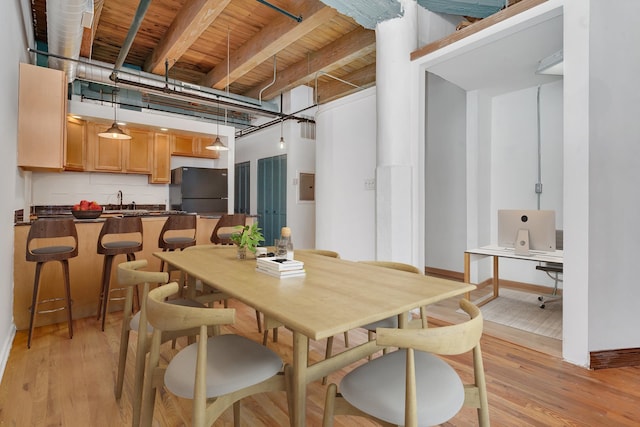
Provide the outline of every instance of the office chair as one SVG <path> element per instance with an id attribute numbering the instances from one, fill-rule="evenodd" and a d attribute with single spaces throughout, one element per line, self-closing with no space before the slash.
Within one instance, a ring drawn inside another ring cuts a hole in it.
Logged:
<path id="1" fill-rule="evenodd" d="M 563 282 L 561 276 L 563 273 L 563 264 L 561 263 L 545 262 L 547 263 L 542 263 L 536 266 L 536 270 L 544 271 L 550 278 L 554 280 L 554 286 L 553 291 L 549 294 L 539 296 L 538 300 L 540 303 L 539 307 L 543 310 L 546 306 L 546 303 L 554 302 L 562 299 L 562 295 L 558 293 L 558 284 Z M 563 250 L 563 230 L 556 230 L 556 250 Z"/>

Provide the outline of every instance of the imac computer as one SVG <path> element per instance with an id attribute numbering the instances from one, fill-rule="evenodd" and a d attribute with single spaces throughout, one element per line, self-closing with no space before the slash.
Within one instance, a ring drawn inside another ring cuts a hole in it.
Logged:
<path id="1" fill-rule="evenodd" d="M 556 234 L 555 211 L 551 210 L 498 210 L 498 245 L 502 247 L 510 248 L 514 249 L 515 254 L 529 256 L 531 251 L 539 251 L 552 252 L 556 250 Z"/>

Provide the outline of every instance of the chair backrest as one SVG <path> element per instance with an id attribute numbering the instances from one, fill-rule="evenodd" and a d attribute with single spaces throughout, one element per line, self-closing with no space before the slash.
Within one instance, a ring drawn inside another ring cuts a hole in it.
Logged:
<path id="1" fill-rule="evenodd" d="M 177 293 L 179 288 L 177 283 L 173 282 L 166 285 L 154 289 L 149 292 L 146 302 L 146 308 L 147 320 L 154 328 L 154 332 L 171 331 L 182 330 L 204 326 L 211 326 L 229 324 L 235 323 L 235 309 L 209 308 L 201 308 L 170 304 L 165 301 L 168 297 Z"/>
<path id="2" fill-rule="evenodd" d="M 317 254 L 323 256 L 335 258 L 340 258 L 339 254 L 337 252 L 329 250 L 317 249 L 299 249 L 298 252 L 306 253 L 310 253 Z"/>
<path id="3" fill-rule="evenodd" d="M 197 222 L 197 216 L 194 214 L 175 214 L 173 215 L 169 215 L 163 226 L 159 235 L 158 245 L 161 249 L 166 244 L 165 235 L 167 232 L 181 230 L 194 230 L 192 235 L 195 241 Z"/>
<path id="4" fill-rule="evenodd" d="M 423 273 L 416 267 L 412 265 L 398 262 L 388 261 L 372 261 L 366 260 L 364 261 L 359 261 L 359 262 L 371 265 L 375 265 L 387 268 L 403 271 L 419 274 Z"/>
<path id="5" fill-rule="evenodd" d="M 211 234 L 210 241 L 215 244 L 222 244 L 229 245 L 234 244 L 229 237 L 221 238 L 218 234 L 218 229 L 225 227 L 244 226 L 246 223 L 246 214 L 223 214 L 218 221 Z"/>
<path id="6" fill-rule="evenodd" d="M 27 239 L 26 250 L 26 259 L 29 261 L 39 261 L 37 262 L 67 259 L 78 255 L 78 237 L 76 227 L 73 219 L 38 219 L 31 224 Z M 52 250 L 45 254 L 34 253 L 33 245 L 42 247 L 42 245 L 36 245 L 35 241 L 40 239 L 55 239 L 50 241 L 46 242 L 46 246 L 53 248 L 56 247 L 60 250 Z"/>
<path id="7" fill-rule="evenodd" d="M 132 286 L 147 283 L 161 283 L 163 284 L 168 282 L 169 276 L 167 272 L 140 271 L 139 269 L 146 267 L 148 265 L 148 261 L 144 259 L 125 262 L 118 264 L 117 271 L 118 281 L 121 285 L 128 286 Z"/>
<path id="8" fill-rule="evenodd" d="M 558 230 L 557 228 L 556 233 L 556 249 L 559 250 L 563 250 L 563 231 L 562 229 Z"/>
<path id="9" fill-rule="evenodd" d="M 141 218 L 137 216 L 130 217 L 111 217 L 106 219 L 101 229 L 97 243 L 97 252 L 100 254 L 112 254 L 123 253 L 116 249 L 110 249 L 104 246 L 105 241 L 109 239 L 107 236 L 120 234 L 127 235 L 138 234 L 135 237 L 135 242 L 138 242 L 138 245 L 128 248 L 130 252 L 134 252 L 141 251 L 143 247 L 143 230 Z"/>
<path id="10" fill-rule="evenodd" d="M 467 300 L 463 298 L 460 302 L 460 307 L 470 316 L 470 320 L 454 325 L 422 329 L 404 329 L 378 328 L 376 332 L 376 341 L 378 345 L 406 348 L 407 378 L 405 405 L 405 425 L 412 426 L 417 425 L 417 400 L 414 361 L 414 349 L 440 355 L 457 355 L 473 350 L 474 384 L 465 386 L 465 405 L 477 408 L 480 425 L 488 425 L 488 408 L 486 392 L 486 383 L 480 345 L 483 328 L 483 318 L 479 308 Z"/>

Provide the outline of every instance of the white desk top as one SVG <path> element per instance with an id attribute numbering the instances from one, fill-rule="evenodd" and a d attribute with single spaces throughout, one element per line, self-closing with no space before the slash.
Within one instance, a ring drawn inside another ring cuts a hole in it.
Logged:
<path id="1" fill-rule="evenodd" d="M 488 245 L 480 248 L 466 250 L 465 252 L 471 254 L 503 257 L 541 262 L 550 262 L 562 264 L 563 262 L 563 250 L 556 250 L 555 252 L 531 251 L 531 255 L 528 256 L 515 254 L 514 249 L 512 248 L 506 248 L 495 245 Z"/>

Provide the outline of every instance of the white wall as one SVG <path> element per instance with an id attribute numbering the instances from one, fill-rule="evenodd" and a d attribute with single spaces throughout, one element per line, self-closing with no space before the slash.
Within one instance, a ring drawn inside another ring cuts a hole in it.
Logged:
<path id="1" fill-rule="evenodd" d="M 538 180 L 537 86 L 494 97 L 492 102 L 491 147 L 491 176 L 490 241 L 482 244 L 497 243 L 497 210 L 502 209 L 547 209 L 556 211 L 556 229 L 563 229 L 563 119 L 562 80 L 540 86 L 540 113 L 541 181 L 544 189 L 539 198 L 535 191 L 535 185 Z M 506 259 L 500 263 L 500 278 L 549 286 L 553 286 L 553 280 L 543 272 L 535 270 L 531 262 Z"/>
<path id="2" fill-rule="evenodd" d="M 637 18 L 640 13 L 640 3 L 634 0 L 617 0 L 613 9 L 606 0 L 590 0 L 589 67 L 588 81 L 589 101 L 589 122 L 588 147 L 589 151 L 588 214 L 589 255 L 584 265 L 588 272 L 589 351 L 640 347 L 640 330 L 638 326 L 638 301 L 640 297 L 640 288 L 637 283 L 638 242 L 640 238 L 637 213 L 640 208 L 640 193 L 637 186 L 640 181 L 640 119 L 640 57 L 637 46 L 640 34 Z"/>
<path id="3" fill-rule="evenodd" d="M 462 254 L 466 249 L 466 112 L 466 92 L 460 88 L 433 74 L 427 73 L 427 109 L 425 175 L 426 179 L 425 214 L 425 266 L 445 270 L 461 272 L 464 268 Z"/>
<path id="4" fill-rule="evenodd" d="M 375 196 L 376 146 L 376 88 L 372 88 L 321 106 L 316 116 L 317 125 L 316 150 L 316 216 L 316 246 L 323 249 L 336 250 L 342 258 L 356 260 L 375 259 Z"/>
<path id="5" fill-rule="evenodd" d="M 0 269 L 2 276 L 0 283 L 0 378 L 4 372 L 15 332 L 15 326 L 13 322 L 13 292 L 14 276 L 13 272 L 14 210 L 23 208 L 24 202 L 24 180 L 17 168 L 18 76 L 20 62 L 28 62 L 26 49 L 34 43 L 30 23 L 30 2 L 26 0 L 1 3 L 0 26 L 4 27 L 3 36 L 0 40 L 0 51 L 5 62 L 4 66 L 0 67 L 0 87 L 3 95 L 0 99 L 0 122 L 4 130 L 3 143 L 0 147 L 0 178 L 3 182 L 4 202 L 0 208 L 0 240 L 5 243 L 0 246 Z"/>
<path id="6" fill-rule="evenodd" d="M 235 163 L 250 162 L 250 211 L 251 215 L 257 215 L 258 171 L 258 159 L 287 154 L 287 224 L 292 230 L 292 237 L 294 248 L 315 248 L 316 203 L 310 202 L 299 202 L 299 173 L 316 173 L 315 160 L 316 141 L 300 137 L 300 125 L 296 120 L 287 120 L 281 125 L 276 125 L 240 138 L 236 141 Z M 310 105 L 308 92 L 310 88 L 302 87 L 283 95 L 283 112 L 290 113 L 298 111 Z M 285 149 L 280 149 L 279 144 L 281 132 L 285 140 Z M 302 114 L 313 115 L 313 109 Z M 265 244 L 273 244 L 271 241 Z"/>

